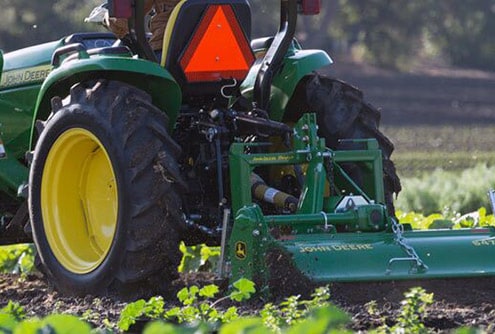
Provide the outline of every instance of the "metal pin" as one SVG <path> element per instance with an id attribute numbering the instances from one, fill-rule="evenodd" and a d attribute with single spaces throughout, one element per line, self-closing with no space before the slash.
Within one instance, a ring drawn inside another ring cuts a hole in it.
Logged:
<path id="1" fill-rule="evenodd" d="M 488 195 L 491 203 L 492 208 L 492 212 L 495 216 L 495 190 L 493 189 L 492 189 L 488 191 Z"/>

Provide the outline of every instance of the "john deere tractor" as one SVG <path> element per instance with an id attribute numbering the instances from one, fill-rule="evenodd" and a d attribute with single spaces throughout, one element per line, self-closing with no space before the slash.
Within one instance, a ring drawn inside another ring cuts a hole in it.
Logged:
<path id="1" fill-rule="evenodd" d="M 111 16 L 128 19 L 130 34 L 120 41 L 109 33 L 77 33 L 60 40 L 4 54 L 0 89 L 0 242 L 5 244 L 35 241 L 41 271 L 62 291 L 76 294 L 117 292 L 132 288 L 163 289 L 176 277 L 180 260 L 179 243 L 216 245 L 222 248 L 219 277 L 233 281 L 244 276 L 264 286 L 287 275 L 285 268 L 312 282 L 383 280 L 482 275 L 495 274 L 493 257 L 494 229 L 413 231 L 395 220 L 392 196 L 400 191 L 400 183 L 390 158 L 394 145 L 378 130 L 380 112 L 364 101 L 361 91 L 339 80 L 320 75 L 316 71 L 333 63 L 325 51 L 303 49 L 294 37 L 298 15 L 318 14 L 321 2 L 314 0 L 280 0 L 280 29 L 274 36 L 251 40 L 251 8 L 247 0 L 182 0 L 175 8 L 166 29 L 160 64 L 147 43 L 143 0 L 115 0 L 108 3 Z"/>

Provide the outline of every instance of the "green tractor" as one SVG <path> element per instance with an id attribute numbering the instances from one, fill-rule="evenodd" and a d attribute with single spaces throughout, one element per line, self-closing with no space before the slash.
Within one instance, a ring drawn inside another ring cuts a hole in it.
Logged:
<path id="1" fill-rule="evenodd" d="M 130 34 L 122 41 L 107 33 L 75 34 L 56 41 L 4 54 L 0 90 L 0 244 L 35 242 L 41 270 L 60 291 L 76 294 L 164 290 L 176 277 L 181 256 L 179 243 L 221 246 L 219 277 L 233 281 L 245 276 L 263 287 L 298 278 L 315 282 L 389 280 L 484 275 L 495 275 L 495 263 L 492 258 L 495 233 L 494 229 L 413 231 L 395 220 L 393 197 L 401 188 L 390 156 L 394 145 L 378 130 L 380 112 L 363 100 L 361 92 L 344 82 L 317 74 L 316 70 L 332 64 L 331 58 L 322 50 L 304 50 L 294 38 L 298 14 L 318 14 L 320 3 L 314 0 L 280 0 L 280 30 L 272 37 L 251 40 L 251 9 L 247 0 L 182 0 L 175 8 L 166 29 L 161 64 L 146 41 L 143 0 L 109 1 L 110 15 L 129 19 Z"/>

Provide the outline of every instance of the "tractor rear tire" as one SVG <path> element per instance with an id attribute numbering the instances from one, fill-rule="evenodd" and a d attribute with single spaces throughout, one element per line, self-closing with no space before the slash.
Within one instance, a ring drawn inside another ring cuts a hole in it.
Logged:
<path id="1" fill-rule="evenodd" d="M 341 140 L 346 139 L 357 139 L 376 138 L 382 152 L 384 183 L 385 201 L 389 214 L 395 216 L 395 211 L 393 203 L 394 194 L 398 194 L 401 189 L 401 184 L 394 165 L 390 157 L 394 149 L 394 145 L 379 129 L 381 115 L 380 111 L 370 104 L 364 101 L 362 91 L 342 81 L 317 74 L 307 76 L 301 80 L 289 102 L 285 121 L 294 121 L 299 118 L 301 111 L 316 113 L 319 130 L 319 135 L 325 138 L 327 147 L 335 150 L 344 149 L 354 149 L 356 145 Z M 346 166 L 350 169 L 355 169 L 354 166 Z"/>
<path id="2" fill-rule="evenodd" d="M 177 276 L 177 270 L 181 257 L 179 246 L 181 229 L 184 225 L 179 194 L 180 180 L 177 158 L 181 150 L 168 134 L 166 128 L 168 121 L 167 116 L 151 104 L 151 97 L 144 92 L 121 82 L 101 80 L 96 82 L 75 85 L 65 100 L 55 97 L 52 101 L 52 112 L 37 142 L 30 173 L 29 208 L 35 242 L 41 261 L 41 268 L 58 290 L 73 295 L 98 294 L 147 295 L 163 291 Z"/>

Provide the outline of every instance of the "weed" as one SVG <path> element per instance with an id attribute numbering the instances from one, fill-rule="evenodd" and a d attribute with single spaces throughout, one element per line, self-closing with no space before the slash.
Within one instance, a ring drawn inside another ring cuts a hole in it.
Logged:
<path id="1" fill-rule="evenodd" d="M 128 330 L 137 320 L 142 318 L 151 319 L 159 319 L 177 322 L 178 323 L 201 324 L 206 324 L 212 328 L 218 327 L 218 323 L 224 323 L 229 322 L 238 317 L 238 309 L 233 305 L 226 310 L 222 310 L 217 307 L 222 301 L 229 300 L 239 302 L 250 298 L 252 294 L 256 292 L 253 282 L 245 279 L 241 279 L 233 284 L 233 291 L 228 295 L 218 299 L 214 299 L 219 292 L 218 286 L 212 284 L 200 288 L 196 286 L 186 287 L 180 290 L 177 295 L 177 297 L 182 305 L 165 310 L 165 304 L 162 297 L 152 297 L 149 301 L 141 300 L 128 304 L 123 310 L 118 323 L 118 328 L 124 331 Z"/>
<path id="2" fill-rule="evenodd" d="M 403 295 L 405 297 L 401 302 L 401 306 L 396 324 L 391 327 L 383 325 L 375 330 L 374 333 L 380 334 L 387 333 L 416 333 L 414 334 L 428 333 L 429 331 L 424 325 L 423 320 L 427 312 L 427 307 L 433 303 L 433 293 L 427 293 L 422 287 L 413 287 Z M 368 306 L 368 310 L 374 312 L 373 315 L 376 315 L 375 310 L 376 305 L 372 304 Z M 383 318 L 381 322 L 385 322 Z"/>

